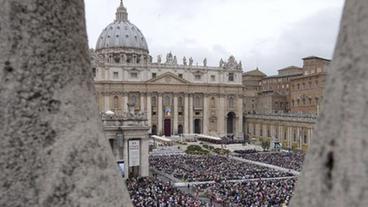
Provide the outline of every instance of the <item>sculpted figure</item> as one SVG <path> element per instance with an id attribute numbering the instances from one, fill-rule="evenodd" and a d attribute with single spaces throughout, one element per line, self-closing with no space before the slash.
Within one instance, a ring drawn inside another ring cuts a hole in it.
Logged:
<path id="1" fill-rule="evenodd" d="M 206 57 L 203 61 L 203 66 L 206 67 L 207 67 L 207 61 Z"/>
<path id="2" fill-rule="evenodd" d="M 161 60 L 161 55 L 158 55 L 157 58 L 157 63 L 161 64 L 162 58 Z"/>
<path id="3" fill-rule="evenodd" d="M 183 61 L 183 63 L 186 67 L 187 63 L 187 60 L 185 56 L 184 55 Z"/>
<path id="4" fill-rule="evenodd" d="M 177 65 L 177 58 L 178 57 L 174 56 L 173 63 L 175 65 Z"/>
<path id="5" fill-rule="evenodd" d="M 219 67 L 223 67 L 224 66 L 224 62 L 222 58 L 220 60 Z"/>
<path id="6" fill-rule="evenodd" d="M 192 66 L 193 64 L 193 60 L 191 56 L 189 59 L 189 66 Z"/>

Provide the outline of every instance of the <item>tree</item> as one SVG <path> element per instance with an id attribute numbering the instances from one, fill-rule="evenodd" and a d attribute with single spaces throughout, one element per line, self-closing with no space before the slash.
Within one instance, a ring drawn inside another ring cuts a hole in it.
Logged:
<path id="1" fill-rule="evenodd" d="M 368 178 L 367 174 L 368 164 L 368 141 L 367 137 L 368 131 L 368 80 L 368 0 L 347 0 L 345 6 L 335 53 L 331 64 L 328 70 L 328 77 L 324 101 L 324 108 L 318 122 L 310 150 L 306 157 L 305 164 L 297 185 L 294 197 L 290 205 L 297 207 L 350 206 L 368 206 Z"/>
<path id="2" fill-rule="evenodd" d="M 0 207 L 25 206 L 124 206 L 128 199 L 126 192 L 102 131 L 102 127 L 98 117 L 94 87 L 89 60 L 83 0 L 72 0 L 64 1 L 52 0 L 48 1 L 38 0 L 0 0 L 0 76 L 0 172 Z"/>
<path id="3" fill-rule="evenodd" d="M 268 139 L 262 139 L 261 144 L 261 146 L 265 152 L 266 151 L 269 150 L 270 146 L 270 140 Z"/>

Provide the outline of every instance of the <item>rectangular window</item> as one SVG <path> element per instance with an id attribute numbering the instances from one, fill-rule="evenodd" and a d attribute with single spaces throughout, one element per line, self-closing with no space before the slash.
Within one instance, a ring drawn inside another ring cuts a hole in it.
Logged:
<path id="1" fill-rule="evenodd" d="M 156 73 L 152 73 L 152 78 L 156 78 L 157 74 Z"/>
<path id="2" fill-rule="evenodd" d="M 234 80 L 234 73 L 229 73 L 228 80 L 231 82 L 235 81 Z"/>
<path id="3" fill-rule="evenodd" d="M 134 79 L 138 78 L 138 73 L 132 72 L 134 73 L 130 73 L 130 78 L 134 78 Z"/>
<path id="4" fill-rule="evenodd" d="M 119 73 L 117 72 L 113 72 L 113 79 L 118 79 L 119 77 Z"/>
<path id="5" fill-rule="evenodd" d="M 211 75 L 211 81 L 216 81 L 216 79 L 215 75 Z"/>
<path id="6" fill-rule="evenodd" d="M 201 80 L 201 75 L 195 75 L 195 80 Z"/>
<path id="7" fill-rule="evenodd" d="M 96 68 L 93 68 L 93 76 L 95 79 L 96 75 Z"/>

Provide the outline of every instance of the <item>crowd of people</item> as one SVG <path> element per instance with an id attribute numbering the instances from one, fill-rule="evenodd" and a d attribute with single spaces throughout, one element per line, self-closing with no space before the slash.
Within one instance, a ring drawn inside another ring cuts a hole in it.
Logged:
<path id="1" fill-rule="evenodd" d="M 300 152 L 277 152 L 273 153 L 267 152 L 262 152 L 258 153 L 238 153 L 238 156 L 242 158 L 254 161 L 256 161 L 265 163 L 278 166 L 289 169 L 292 169 L 297 171 L 301 171 L 304 159 L 304 153 Z"/>
<path id="2" fill-rule="evenodd" d="M 241 154 L 246 154 L 255 153 L 259 152 L 255 149 L 249 149 L 245 150 L 235 150 L 234 153 Z"/>
<path id="3" fill-rule="evenodd" d="M 287 177 L 292 175 L 291 174 L 282 172 L 269 168 L 246 163 L 222 156 L 212 155 L 171 155 L 169 156 L 150 156 L 150 166 L 162 172 L 169 174 L 179 179 L 187 182 L 210 181 L 233 180 L 239 180 L 259 178 Z"/>
<path id="4" fill-rule="evenodd" d="M 145 177 L 143 178 L 132 178 L 127 180 L 127 185 L 133 205 L 136 207 L 175 207 L 202 207 L 206 206 L 205 203 L 195 198 L 190 194 L 184 193 L 174 187 L 168 182 L 164 182 L 155 177 Z"/>
<path id="5" fill-rule="evenodd" d="M 260 180 L 247 182 L 235 183 L 223 182 L 219 182 L 211 184 L 205 184 L 196 186 L 196 191 L 199 191 L 203 194 L 210 199 L 211 207 L 214 203 L 221 204 L 221 206 L 230 206 L 235 207 L 246 206 L 250 207 L 269 206 L 276 207 L 287 206 L 292 196 L 295 184 L 295 179 L 284 179 L 280 180 Z"/>

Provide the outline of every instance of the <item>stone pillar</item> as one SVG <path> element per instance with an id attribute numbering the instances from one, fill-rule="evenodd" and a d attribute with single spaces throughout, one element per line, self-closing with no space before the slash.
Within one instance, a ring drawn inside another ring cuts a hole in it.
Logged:
<path id="1" fill-rule="evenodd" d="M 209 107 L 208 96 L 207 94 L 204 95 L 203 114 L 203 134 L 208 135 L 209 133 L 208 127 L 209 125 L 209 115 L 208 111 Z"/>
<path id="2" fill-rule="evenodd" d="M 104 98 L 104 108 L 105 108 L 104 112 L 111 110 L 110 107 L 110 96 L 105 95 Z"/>
<path id="3" fill-rule="evenodd" d="M 174 94 L 174 104 L 173 108 L 174 108 L 172 115 L 173 115 L 173 134 L 177 134 L 178 132 L 178 99 L 177 95 Z"/>
<path id="4" fill-rule="evenodd" d="M 299 146 L 298 149 L 302 149 L 301 138 L 301 128 L 299 127 L 297 127 L 297 140 L 296 140 Z"/>
<path id="5" fill-rule="evenodd" d="M 193 128 L 194 124 L 193 123 L 193 95 L 190 94 L 189 97 L 189 133 L 192 134 L 194 133 Z"/>
<path id="6" fill-rule="evenodd" d="M 152 131 L 152 111 L 151 94 L 148 94 L 147 97 L 147 113 L 148 125 L 150 128 L 150 134 Z"/>
<path id="7" fill-rule="evenodd" d="M 109 145 L 103 133 L 97 109 L 94 84 L 92 76 L 85 23 L 84 0 L 63 1 L 9 0 L 0 0 L 0 135 L 0 193 L 0 206 L 5 207 L 20 206 L 35 207 L 51 206 L 55 207 L 68 206 L 131 206 L 130 200 L 126 190 L 126 186 L 120 175 Z"/>
<path id="8" fill-rule="evenodd" d="M 243 129 L 243 99 L 239 97 L 237 99 L 237 115 L 238 119 L 237 120 L 236 131 L 236 135 L 237 137 L 242 139 L 243 137 L 243 132 L 244 134 Z"/>
<path id="9" fill-rule="evenodd" d="M 149 176 L 149 167 L 145 168 L 141 167 L 144 166 L 149 166 L 149 154 L 148 156 L 149 148 L 149 140 L 147 139 L 141 139 L 141 146 L 140 155 L 141 161 L 140 166 L 140 176 L 145 177 Z"/>
<path id="10" fill-rule="evenodd" d="M 217 104 L 218 108 L 218 121 L 217 119 L 218 132 L 219 136 L 224 136 L 225 134 L 225 97 L 222 95 L 220 95 L 218 99 L 219 103 Z"/>
<path id="11" fill-rule="evenodd" d="M 368 82 L 367 66 L 368 62 L 368 28 L 368 0 L 346 0 L 340 28 L 340 32 L 332 62 L 328 67 L 327 84 L 324 91 L 324 96 L 321 107 L 321 113 L 313 137 L 312 144 L 304 162 L 303 171 L 300 176 L 290 205 L 296 207 L 352 206 L 357 207 L 368 206 L 368 178 L 367 174 L 368 164 L 368 141 L 367 137 L 368 131 L 367 125 L 368 121 L 368 98 L 367 94 Z"/>
<path id="12" fill-rule="evenodd" d="M 140 112 L 145 112 L 145 94 L 144 93 L 140 93 Z"/>
<path id="13" fill-rule="evenodd" d="M 128 100 L 129 102 L 128 98 L 128 94 L 124 94 L 123 99 L 123 112 L 127 113 L 129 111 L 128 108 Z"/>
<path id="14" fill-rule="evenodd" d="M 123 157 L 126 162 L 124 166 L 124 170 L 125 176 L 123 177 L 127 179 L 128 177 L 129 179 L 129 164 L 128 149 L 128 138 L 125 138 L 124 136 L 123 152 Z"/>
<path id="15" fill-rule="evenodd" d="M 189 134 L 189 101 L 188 94 L 185 94 L 184 103 L 184 134 Z"/>
<path id="16" fill-rule="evenodd" d="M 290 149 L 292 148 L 293 138 L 294 140 L 293 135 L 294 137 L 293 132 L 293 127 L 288 127 L 288 144 Z"/>
<path id="17" fill-rule="evenodd" d="M 158 126 L 157 131 L 158 135 L 162 135 L 163 131 L 163 105 L 162 94 L 159 94 L 158 99 L 158 105 L 157 109 L 158 113 Z"/>

